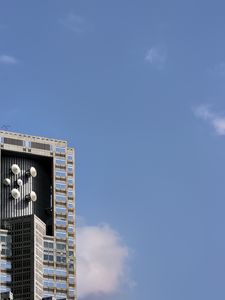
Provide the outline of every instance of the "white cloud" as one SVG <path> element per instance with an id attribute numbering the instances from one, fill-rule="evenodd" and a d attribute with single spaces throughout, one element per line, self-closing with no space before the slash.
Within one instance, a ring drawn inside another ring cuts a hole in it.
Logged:
<path id="1" fill-rule="evenodd" d="M 225 118 L 220 118 L 218 117 L 214 119 L 213 122 L 214 129 L 215 129 L 217 134 L 220 135 L 225 135 Z"/>
<path id="2" fill-rule="evenodd" d="M 159 47 L 153 46 L 155 47 L 151 47 L 147 52 L 145 56 L 145 60 L 152 65 L 158 68 L 158 69 L 162 69 L 166 63 L 167 55 L 165 48 L 161 47 Z"/>
<path id="3" fill-rule="evenodd" d="M 18 63 L 18 61 L 15 57 L 8 55 L 3 54 L 1 55 L 0 56 L 0 64 L 14 65 Z"/>
<path id="4" fill-rule="evenodd" d="M 67 28 L 78 34 L 83 33 L 87 28 L 87 24 L 85 19 L 81 16 L 71 13 L 68 14 L 68 15 L 61 19 L 60 18 L 60 23 L 64 25 Z"/>
<path id="5" fill-rule="evenodd" d="M 89 226 L 82 225 L 77 231 L 77 263 L 78 285 L 78 294 L 79 298 L 83 298 L 93 295 L 91 296 L 109 295 L 119 291 L 121 284 L 128 282 L 128 277 L 126 270 L 127 264 L 127 260 L 129 256 L 129 250 L 122 242 L 121 238 L 117 232 L 116 232 L 107 225 Z"/>
<path id="6" fill-rule="evenodd" d="M 225 116 L 219 115 L 221 114 L 216 113 L 211 110 L 210 106 L 206 105 L 202 105 L 194 109 L 195 115 L 200 118 L 208 122 L 214 129 L 216 134 L 222 136 L 224 136 L 225 134 Z"/>

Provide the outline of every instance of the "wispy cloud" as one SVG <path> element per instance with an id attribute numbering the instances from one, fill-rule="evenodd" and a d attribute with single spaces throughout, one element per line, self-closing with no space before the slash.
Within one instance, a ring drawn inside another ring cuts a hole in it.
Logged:
<path id="1" fill-rule="evenodd" d="M 161 69 L 163 68 L 165 64 L 167 59 L 167 55 L 166 50 L 164 47 L 157 46 L 153 46 L 147 51 L 145 57 L 145 61 L 159 69 Z"/>
<path id="2" fill-rule="evenodd" d="M 195 115 L 203 120 L 207 122 L 212 126 L 214 130 L 217 135 L 224 136 L 225 134 L 225 116 L 222 115 L 213 111 L 209 105 L 203 105 L 196 107 L 194 110 Z"/>
<path id="3" fill-rule="evenodd" d="M 18 62 L 18 60 L 13 56 L 8 55 L 4 54 L 0 55 L 0 64 L 13 65 L 17 64 Z"/>
<path id="4" fill-rule="evenodd" d="M 121 282 L 127 281 L 126 265 L 130 252 L 128 248 L 123 243 L 119 234 L 107 225 L 89 226 L 82 225 L 77 231 L 77 252 L 78 294 L 79 298 L 85 298 L 92 295 L 93 296 L 109 295 L 118 291 L 121 286 Z"/>
<path id="5" fill-rule="evenodd" d="M 74 14 L 75 13 L 69 13 L 68 15 L 63 18 L 59 19 L 60 23 L 68 29 L 78 34 L 80 34 L 84 32 L 88 29 L 88 25 L 86 21 L 82 16 Z"/>

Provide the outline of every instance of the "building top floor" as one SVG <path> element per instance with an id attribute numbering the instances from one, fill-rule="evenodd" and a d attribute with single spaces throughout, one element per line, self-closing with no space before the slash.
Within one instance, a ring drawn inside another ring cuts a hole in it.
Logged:
<path id="1" fill-rule="evenodd" d="M 74 149 L 69 147 L 68 146 L 67 141 L 43 137 L 36 136 L 20 133 L 15 133 L 15 132 L 0 130 L 0 144 L 2 149 L 17 151 L 22 152 L 30 152 L 34 154 L 46 155 L 49 156 L 55 153 L 59 155 L 63 156 L 67 153 L 74 154 Z"/>

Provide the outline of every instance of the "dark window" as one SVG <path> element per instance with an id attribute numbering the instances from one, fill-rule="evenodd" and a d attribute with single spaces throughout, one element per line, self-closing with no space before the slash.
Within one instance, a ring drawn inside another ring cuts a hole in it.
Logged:
<path id="1" fill-rule="evenodd" d="M 46 150 L 50 151 L 50 145 L 48 144 L 44 144 L 35 142 L 31 142 L 31 148 L 34 148 L 42 150 Z"/>
<path id="2" fill-rule="evenodd" d="M 23 141 L 21 140 L 16 139 L 8 138 L 5 137 L 4 139 L 4 143 L 13 145 L 22 146 L 23 146 Z"/>

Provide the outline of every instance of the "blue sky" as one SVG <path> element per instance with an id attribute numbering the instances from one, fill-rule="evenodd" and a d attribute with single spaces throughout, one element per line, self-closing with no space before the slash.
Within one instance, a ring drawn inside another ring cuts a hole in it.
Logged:
<path id="1" fill-rule="evenodd" d="M 101 296 L 90 291 L 85 300 L 137 300 L 198 300 L 225 299 L 225 240 L 224 236 L 225 222 L 225 170 L 225 45 L 224 34 L 225 30 L 224 1 L 153 1 L 149 0 L 79 1 L 20 1 L 0 1 L 0 125 L 11 125 L 10 130 L 65 139 L 76 148 L 77 170 L 77 214 L 85 219 L 85 227 L 104 231 L 105 225 L 111 237 L 115 237 L 115 250 L 127 250 L 121 257 L 122 272 L 119 276 L 120 286 L 115 285 Z"/>

